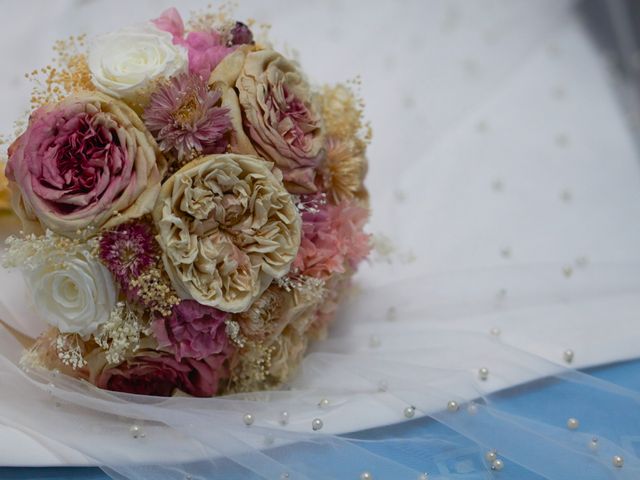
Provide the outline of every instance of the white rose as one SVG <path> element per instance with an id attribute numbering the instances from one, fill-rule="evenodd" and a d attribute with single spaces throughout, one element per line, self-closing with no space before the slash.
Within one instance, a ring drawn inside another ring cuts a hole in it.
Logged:
<path id="1" fill-rule="evenodd" d="M 142 93 L 152 80 L 167 78 L 186 71 L 188 66 L 188 52 L 183 46 L 173 44 L 171 34 L 159 29 L 152 24 L 143 24 L 113 32 L 97 37 L 89 52 L 88 63 L 94 85 L 101 91 L 116 98 L 131 100 Z"/>
<path id="2" fill-rule="evenodd" d="M 97 327 L 108 320 L 111 312 L 116 307 L 117 295 L 112 276 L 107 269 L 86 251 L 78 250 L 61 256 L 56 255 L 41 263 L 34 269 L 25 271 L 26 281 L 33 295 L 36 311 L 40 317 L 63 333 L 76 333 L 86 339 L 89 335 L 96 331 Z"/>

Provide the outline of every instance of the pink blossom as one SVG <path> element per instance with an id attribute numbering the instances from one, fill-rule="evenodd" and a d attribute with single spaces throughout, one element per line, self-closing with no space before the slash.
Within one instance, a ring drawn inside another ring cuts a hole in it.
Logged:
<path id="1" fill-rule="evenodd" d="M 167 348 L 175 354 L 176 359 L 191 358 L 201 359 L 214 355 L 221 356 L 225 358 L 231 354 L 232 347 L 227 336 L 225 322 L 228 318 L 228 314 L 212 307 L 202 305 L 194 300 L 184 300 L 174 308 L 171 315 L 165 318 L 157 319 L 153 324 L 153 329 L 160 347 Z"/>
<path id="2" fill-rule="evenodd" d="M 147 352 L 131 359 L 116 367 L 104 370 L 97 378 L 96 385 L 101 388 L 113 391 L 145 395 L 170 396 L 178 389 L 194 396 L 201 397 L 207 397 L 214 396 L 220 388 L 221 382 L 229 376 L 229 369 L 225 357 L 213 356 L 201 360 L 191 359 L 176 360 L 174 356 L 160 352 Z"/>
<path id="3" fill-rule="evenodd" d="M 160 29 L 171 33 L 173 37 L 173 43 L 184 46 L 188 50 L 189 66 L 190 73 L 196 74 L 207 80 L 212 71 L 220 62 L 225 57 L 235 49 L 234 39 L 244 42 L 248 39 L 252 40 L 252 35 L 247 34 L 246 30 L 232 30 L 232 38 L 228 41 L 218 32 L 212 29 L 205 31 L 193 31 L 184 36 L 184 24 L 178 11 L 174 7 L 164 11 L 159 18 L 153 20 L 154 25 Z M 236 24 L 235 29 L 239 29 Z"/>
<path id="4" fill-rule="evenodd" d="M 179 12 L 173 7 L 164 11 L 159 18 L 153 20 L 152 23 L 161 30 L 169 32 L 173 37 L 174 44 L 183 44 L 184 28 L 184 24 Z"/>
<path id="5" fill-rule="evenodd" d="M 328 204 L 320 195 L 303 197 L 302 228 L 303 233 L 300 247 L 293 265 L 301 274 L 321 278 L 326 278 L 334 273 L 344 273 L 347 266 L 355 270 L 360 261 L 366 258 L 370 250 L 369 235 L 363 232 L 363 228 L 368 218 L 368 210 L 352 201 L 345 201 L 336 205 Z"/>

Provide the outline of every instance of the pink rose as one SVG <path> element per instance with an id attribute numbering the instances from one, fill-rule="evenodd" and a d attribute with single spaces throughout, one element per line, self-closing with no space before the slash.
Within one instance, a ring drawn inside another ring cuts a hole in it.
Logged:
<path id="1" fill-rule="evenodd" d="M 42 107 L 32 114 L 27 130 L 10 147 L 6 173 L 14 193 L 14 207 L 28 230 L 33 231 L 44 227 L 60 234 L 72 237 L 77 235 L 79 230 L 89 227 L 109 228 L 133 218 L 141 217 L 151 211 L 157 197 L 166 163 L 155 142 L 135 112 L 123 103 L 98 93 L 86 93 L 69 97 L 58 104 Z"/>
<path id="2" fill-rule="evenodd" d="M 160 352 L 149 351 L 134 358 L 116 367 L 104 370 L 97 378 L 96 385 L 101 388 L 113 391 L 145 395 L 164 396 L 170 396 L 178 389 L 193 396 L 202 397 L 214 396 L 218 392 L 222 380 L 227 379 L 229 375 L 229 369 L 224 357 L 218 356 L 209 357 L 202 360 L 189 359 L 177 360 L 171 355 Z"/>
<path id="3" fill-rule="evenodd" d="M 169 317 L 157 319 L 152 326 L 160 347 L 166 348 L 173 352 L 178 360 L 185 358 L 194 358 L 199 360 L 215 354 L 225 358 L 230 355 L 232 348 L 226 333 L 226 321 L 229 315 L 215 308 L 203 305 L 194 300 L 184 300 L 172 309 L 172 313 Z"/>

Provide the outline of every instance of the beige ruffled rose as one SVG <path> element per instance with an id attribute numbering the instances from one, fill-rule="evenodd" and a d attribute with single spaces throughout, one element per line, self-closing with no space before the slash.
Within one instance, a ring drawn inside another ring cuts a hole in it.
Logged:
<path id="1" fill-rule="evenodd" d="M 41 107 L 32 114 L 27 130 L 9 147 L 9 159 L 6 170 L 12 192 L 12 206 L 22 221 L 25 231 L 39 233 L 45 228 L 69 237 L 75 237 L 87 228 L 107 229 L 129 220 L 150 213 L 156 201 L 163 175 L 166 170 L 166 162 L 155 141 L 135 112 L 124 103 L 97 92 L 86 92 L 70 96 L 57 104 Z"/>
<path id="2" fill-rule="evenodd" d="M 286 191 L 277 173 L 273 173 L 268 162 L 252 156 L 232 154 L 208 155 L 191 162 L 174 174 L 163 185 L 153 215 L 159 233 L 157 239 L 162 249 L 165 268 L 178 294 L 184 298 L 192 298 L 201 303 L 229 312 L 244 312 L 267 289 L 273 280 L 287 274 L 299 248 L 300 240 L 300 218 L 290 194 Z"/>
<path id="3" fill-rule="evenodd" d="M 239 143 L 235 151 L 242 153 L 257 153 L 266 159 L 274 162 L 283 173 L 285 184 L 290 191 L 297 193 L 308 193 L 316 191 L 315 178 L 317 168 L 324 156 L 324 128 L 319 106 L 306 80 L 295 64 L 273 50 L 254 50 L 247 46 L 238 49 L 223 60 L 212 73 L 210 79 L 210 85 L 226 84 L 237 95 L 247 133 L 253 145 L 246 147 Z"/>

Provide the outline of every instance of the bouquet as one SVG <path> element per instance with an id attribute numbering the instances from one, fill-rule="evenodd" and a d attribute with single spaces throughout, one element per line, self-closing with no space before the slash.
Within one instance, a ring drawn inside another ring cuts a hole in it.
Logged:
<path id="1" fill-rule="evenodd" d="M 154 20 L 102 35 L 90 42 L 79 36 L 56 44 L 56 63 L 26 75 L 35 81 L 30 117 L 9 147 L 6 171 L 13 209 L 23 223 L 23 232 L 8 239 L 4 266 L 22 270 L 37 315 L 49 326 L 25 353 L 22 364 L 58 371 L 111 391 L 163 396 L 183 394 L 202 397 L 279 387 L 289 379 L 302 360 L 310 340 L 323 338 L 354 272 L 370 251 L 370 238 L 363 230 L 368 217 L 368 195 L 363 183 L 367 168 L 366 151 L 371 129 L 362 121 L 362 104 L 351 85 L 312 87 L 296 62 L 275 51 L 267 40 L 254 39 L 253 23 L 232 21 L 225 12 L 196 14 L 186 25 L 174 8 Z"/>

